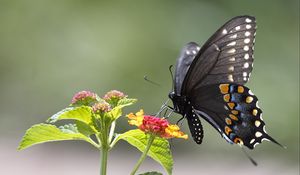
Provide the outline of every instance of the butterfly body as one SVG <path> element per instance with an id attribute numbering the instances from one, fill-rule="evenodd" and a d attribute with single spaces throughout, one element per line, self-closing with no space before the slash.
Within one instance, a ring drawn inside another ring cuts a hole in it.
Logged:
<path id="1" fill-rule="evenodd" d="M 256 30 L 256 25 L 255 18 L 250 16 L 239 16 L 230 20 L 214 33 L 201 48 L 197 43 L 191 42 L 184 46 L 177 61 L 174 79 L 174 90 L 169 94 L 169 98 L 172 100 L 175 112 L 180 114 L 187 119 L 190 131 L 195 142 L 201 144 L 203 137 L 203 129 L 200 120 L 201 117 L 211 124 L 222 136 L 228 142 L 246 146 L 251 149 L 264 140 L 270 140 L 278 144 L 275 140 L 266 133 L 265 128 L 265 124 L 262 118 L 262 111 L 258 105 L 258 99 L 244 84 L 248 81 L 253 67 L 253 52 Z"/>

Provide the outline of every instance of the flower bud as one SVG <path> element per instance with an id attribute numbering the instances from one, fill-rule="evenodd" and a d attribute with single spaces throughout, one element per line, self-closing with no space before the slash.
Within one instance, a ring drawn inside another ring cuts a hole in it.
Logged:
<path id="1" fill-rule="evenodd" d="M 94 93 L 90 91 L 81 91 L 77 93 L 73 96 L 71 103 L 71 105 L 86 105 L 88 106 L 96 102 L 97 102 L 97 94 Z"/>
<path id="2" fill-rule="evenodd" d="M 109 112 L 111 109 L 111 107 L 107 102 L 103 101 L 102 102 L 96 103 L 92 106 L 92 109 L 94 113 L 100 113 Z"/>
<path id="3" fill-rule="evenodd" d="M 103 99 L 107 102 L 113 106 L 116 106 L 119 100 L 120 100 L 127 97 L 127 95 L 126 95 L 122 92 L 116 90 L 112 90 L 108 92 L 104 95 Z"/>

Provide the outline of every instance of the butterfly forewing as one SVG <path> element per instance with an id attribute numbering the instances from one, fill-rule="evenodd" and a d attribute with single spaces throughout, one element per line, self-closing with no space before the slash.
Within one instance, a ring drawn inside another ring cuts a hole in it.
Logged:
<path id="1" fill-rule="evenodd" d="M 181 51 L 179 58 L 178 57 L 176 66 L 175 75 L 175 81 L 174 79 L 175 85 L 174 90 L 176 94 L 180 94 L 181 90 L 181 86 L 183 82 L 187 72 L 193 60 L 200 49 L 199 45 L 198 44 L 194 42 L 189 42 L 191 43 L 186 44 Z"/>
<path id="2" fill-rule="evenodd" d="M 230 83 L 245 84 L 248 80 L 252 70 L 253 58 L 253 53 L 255 38 L 256 25 L 254 17 L 246 16 L 243 16 L 234 18 L 222 26 L 204 45 L 194 59 L 183 83 L 182 94 L 186 94 L 194 88 L 212 84 L 223 83 Z"/>

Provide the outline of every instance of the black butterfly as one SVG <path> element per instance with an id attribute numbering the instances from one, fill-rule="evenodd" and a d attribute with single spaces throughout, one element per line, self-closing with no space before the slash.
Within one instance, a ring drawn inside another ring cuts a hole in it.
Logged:
<path id="1" fill-rule="evenodd" d="M 253 66 L 253 53 L 256 30 L 256 22 L 254 17 L 248 16 L 238 16 L 230 20 L 214 33 L 201 48 L 194 42 L 188 43 L 183 49 L 179 58 L 178 57 L 174 78 L 174 91 L 169 94 L 169 98 L 173 101 L 174 107 L 174 111 L 180 114 L 187 119 L 190 131 L 194 140 L 198 144 L 202 143 L 203 136 L 203 129 L 199 117 L 203 118 L 211 124 L 228 142 L 246 146 L 251 149 L 261 142 L 265 139 L 281 145 L 265 132 L 265 124 L 262 118 L 262 111 L 259 107 L 257 97 L 244 85 L 249 79 Z"/>

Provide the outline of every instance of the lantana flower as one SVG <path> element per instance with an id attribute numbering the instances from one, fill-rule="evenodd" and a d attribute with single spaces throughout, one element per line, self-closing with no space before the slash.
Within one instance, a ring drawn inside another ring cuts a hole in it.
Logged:
<path id="1" fill-rule="evenodd" d="M 160 137 L 168 139 L 171 138 L 180 138 L 187 139 L 188 137 L 187 135 L 183 133 L 177 125 L 171 125 L 166 119 L 160 118 L 154 116 L 144 115 L 144 112 L 145 111 L 141 110 L 135 114 L 131 113 L 127 115 L 129 121 L 128 121 L 130 125 L 134 125 L 144 132 L 149 134 L 153 134 Z"/>
<path id="2" fill-rule="evenodd" d="M 111 110 L 111 108 L 110 104 L 104 101 L 100 101 L 102 102 L 95 103 L 92 107 L 92 109 L 94 113 L 98 113 L 100 114 L 104 112 L 107 112 Z"/>
<path id="3" fill-rule="evenodd" d="M 116 90 L 112 90 L 108 92 L 103 96 L 103 98 L 104 100 L 113 106 L 116 106 L 118 104 L 119 100 L 120 100 L 127 97 L 128 96 L 123 93 L 123 92 Z"/>
<path id="4" fill-rule="evenodd" d="M 97 102 L 97 94 L 90 91 L 81 91 L 77 93 L 73 96 L 71 103 L 71 105 L 90 105 L 96 102 Z"/>

